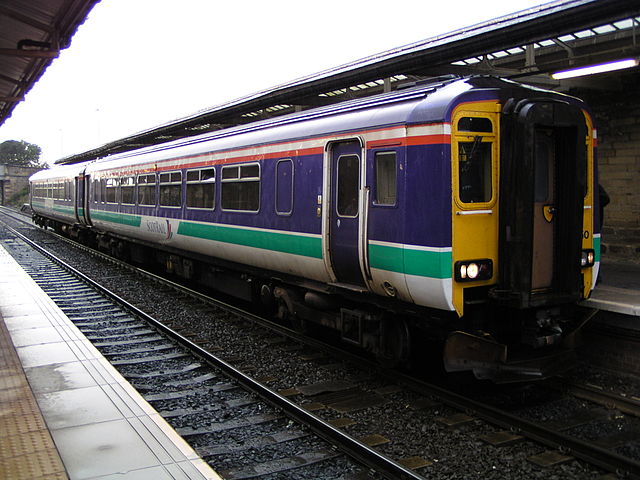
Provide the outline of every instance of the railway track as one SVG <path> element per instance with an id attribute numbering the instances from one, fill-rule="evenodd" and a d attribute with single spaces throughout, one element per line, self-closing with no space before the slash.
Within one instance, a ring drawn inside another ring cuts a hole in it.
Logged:
<path id="1" fill-rule="evenodd" d="M 339 428 L 350 433 L 349 438 L 359 438 L 370 449 L 377 449 L 417 477 L 421 472 L 428 476 L 449 471 L 446 466 L 447 454 L 442 452 L 441 443 L 458 442 L 461 451 L 475 449 L 490 457 L 489 462 L 504 468 L 499 457 L 507 455 L 518 455 L 533 463 L 535 457 L 543 457 L 540 462 L 551 459 L 567 461 L 572 456 L 609 471 L 617 471 L 640 479 L 639 464 L 633 459 L 509 413 L 505 411 L 397 373 L 379 370 L 364 359 L 350 356 L 281 328 L 259 323 L 250 314 L 230 320 L 241 331 L 259 337 L 266 349 L 288 354 L 317 372 L 302 379 L 275 374 L 280 366 L 271 369 L 234 352 L 226 363 L 228 367 L 252 375 L 279 392 L 281 397 L 305 411 L 313 411 L 335 429 Z M 265 445 L 241 443 L 200 441 L 218 434 L 204 427 L 175 423 L 180 432 L 195 443 L 195 448 L 207 458 L 218 459 L 239 451 L 259 451 Z M 135 378 L 136 372 L 130 372 L 132 382 L 144 391 L 155 383 L 165 384 L 163 378 L 173 378 L 177 372 L 184 376 L 184 382 L 213 382 L 192 363 L 186 365 L 190 370 L 182 372 L 179 367 L 167 369 L 167 376 L 152 368 L 149 375 Z M 202 350 L 220 351 L 220 356 L 229 355 L 222 343 L 198 331 L 197 323 L 183 321 L 177 323 L 183 334 L 200 340 Z M 126 351 L 131 345 L 116 343 L 113 331 L 106 330 L 103 325 L 93 325 L 95 339 L 107 344 L 101 348 L 112 349 L 114 359 L 127 361 Z M 163 390 L 159 397 L 150 397 L 169 418 L 181 418 L 181 409 L 171 395 L 182 388 L 174 385 Z M 398 417 L 406 426 L 403 439 L 386 430 L 384 416 Z M 195 311 L 204 312 L 216 303 L 195 292 L 185 291 L 190 303 L 198 305 Z M 237 399 L 232 398 L 221 403 L 206 401 L 193 408 L 208 409 L 215 404 L 217 410 L 229 414 Z M 230 419 L 225 431 L 233 437 L 233 432 L 240 426 L 254 428 L 249 424 L 235 423 Z M 122 324 L 117 328 L 123 328 L 132 338 L 145 329 Z M 256 404 L 249 400 L 239 400 L 242 409 L 255 413 Z M 286 436 L 275 436 L 282 444 L 297 439 Z M 125 273 L 108 274 L 117 284 Z M 402 478 L 405 472 L 388 474 L 393 478 Z M 379 418 L 377 422 L 365 420 L 366 416 Z M 345 368 L 356 371 L 344 373 L 345 363 L 353 366 Z M 583 473 L 585 468 L 580 464 L 574 468 Z M 141 353 L 129 352 L 132 360 Z M 259 423 L 263 417 L 256 414 L 254 421 Z M 149 343 L 163 350 L 162 343 Z M 180 359 L 171 359 L 176 365 L 181 365 Z M 522 436 L 538 443 L 523 441 Z M 546 452 L 540 444 L 552 449 Z M 135 367 L 124 365 L 125 371 Z M 515 448 L 522 452 L 513 454 Z"/>
<path id="2" fill-rule="evenodd" d="M 195 443 L 200 451 L 210 456 L 225 457 L 214 465 L 222 476 L 230 479 L 267 478 L 295 470 L 296 478 L 318 478 L 331 470 L 334 476 L 364 474 L 371 470 L 384 477 L 416 479 L 420 477 L 408 469 L 388 459 L 257 382 L 221 359 L 204 350 L 38 246 L 14 230 L 9 230 L 14 239 L 3 242 L 30 275 L 88 337 L 107 359 L 125 375 L 150 403 L 154 404 L 184 437 L 199 437 Z M 219 434 L 239 428 L 251 429 L 251 441 L 234 444 Z M 266 459 L 242 454 L 261 445 L 271 447 Z M 285 452 L 277 451 L 280 446 Z"/>

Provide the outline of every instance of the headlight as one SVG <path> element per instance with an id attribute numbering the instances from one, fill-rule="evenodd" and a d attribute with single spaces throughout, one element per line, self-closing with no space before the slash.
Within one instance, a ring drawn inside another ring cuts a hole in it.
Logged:
<path id="1" fill-rule="evenodd" d="M 465 282 L 485 280 L 492 278 L 493 274 L 493 262 L 489 259 L 479 259 L 480 260 L 457 261 L 454 266 L 454 274 L 456 282 Z"/>
<path id="2" fill-rule="evenodd" d="M 584 268 L 591 267 L 594 265 L 595 261 L 595 251 L 592 249 L 582 250 L 581 261 L 581 267 Z"/>

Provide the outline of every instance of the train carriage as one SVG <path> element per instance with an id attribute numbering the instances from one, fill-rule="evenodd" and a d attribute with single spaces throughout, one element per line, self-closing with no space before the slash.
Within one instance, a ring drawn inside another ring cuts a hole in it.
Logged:
<path id="1" fill-rule="evenodd" d="M 84 183 L 77 180 L 83 173 L 86 163 L 76 165 L 62 166 L 40 171 L 30 177 L 30 187 L 31 207 L 43 215 L 35 217 L 40 225 L 72 225 L 81 223 L 84 214 L 84 206 L 82 201 L 78 202 L 75 200 L 84 198 Z"/>
<path id="2" fill-rule="evenodd" d="M 595 132 L 585 106 L 577 99 L 486 76 L 417 87 L 227 129 L 206 135 L 116 155 L 80 166 L 58 167 L 32 177 L 32 202 L 37 223 L 50 219 L 72 231 L 88 231 L 100 244 L 113 246 L 142 262 L 161 263 L 166 270 L 244 297 L 278 302 L 281 316 L 299 317 L 338 329 L 345 340 L 360 345 L 383 357 L 407 358 L 413 329 L 436 332 L 446 338 L 444 363 L 448 370 L 473 370 L 480 377 L 496 377 L 503 373 L 543 376 L 550 362 L 567 352 L 567 339 L 581 321 L 574 304 L 589 295 L 597 274 L 599 247 L 595 199 Z M 66 172 L 75 183 L 75 216 L 60 217 L 39 195 L 41 185 Z"/>

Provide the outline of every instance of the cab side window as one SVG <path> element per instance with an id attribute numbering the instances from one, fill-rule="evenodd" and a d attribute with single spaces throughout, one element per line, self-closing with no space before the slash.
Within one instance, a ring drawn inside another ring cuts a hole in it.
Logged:
<path id="1" fill-rule="evenodd" d="M 490 119 L 482 117 L 462 117 L 458 122 L 458 134 L 467 135 L 468 141 L 458 141 L 458 195 L 461 202 L 466 203 L 485 203 L 491 201 L 493 195 L 492 188 L 492 175 L 493 126 Z"/>
<path id="2" fill-rule="evenodd" d="M 375 177 L 375 186 L 376 184 L 374 204 L 378 205 L 395 205 L 397 200 L 397 157 L 396 152 L 376 152 L 374 159 Z"/>

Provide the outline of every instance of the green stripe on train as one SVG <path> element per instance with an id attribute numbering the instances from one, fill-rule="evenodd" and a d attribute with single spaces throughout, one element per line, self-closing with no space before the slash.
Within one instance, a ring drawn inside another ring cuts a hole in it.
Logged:
<path id="1" fill-rule="evenodd" d="M 595 254 L 595 261 L 600 263 L 601 259 L 601 237 L 597 236 L 594 236 L 593 241 L 593 247 Z"/>
<path id="2" fill-rule="evenodd" d="M 140 227 L 141 223 L 141 217 L 136 215 L 125 214 L 114 212 L 103 211 L 97 210 L 91 210 L 91 219 L 98 220 L 125 225 L 137 227 Z"/>
<path id="3" fill-rule="evenodd" d="M 73 215 L 75 214 L 74 208 L 70 206 L 68 207 L 66 206 L 54 205 L 53 210 L 57 212 Z"/>
<path id="4" fill-rule="evenodd" d="M 451 264 L 452 256 L 450 251 L 439 252 L 410 249 L 404 249 L 400 247 L 383 245 L 369 244 L 369 259 L 371 268 L 431 278 L 444 279 L 452 277 L 452 268 Z"/>
<path id="5" fill-rule="evenodd" d="M 322 258 L 322 238 L 302 236 L 292 234 L 233 228 L 217 225 L 193 223 L 184 221 L 179 224 L 178 234 L 192 237 L 257 248 L 315 258 Z"/>

